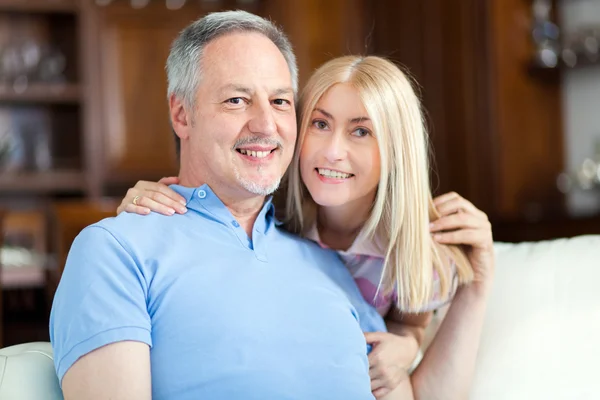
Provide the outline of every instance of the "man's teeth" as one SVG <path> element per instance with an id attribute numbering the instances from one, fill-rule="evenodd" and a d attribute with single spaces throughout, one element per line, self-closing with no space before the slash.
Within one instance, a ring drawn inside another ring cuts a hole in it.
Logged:
<path id="1" fill-rule="evenodd" d="M 326 177 L 342 179 L 346 179 L 352 176 L 352 174 L 345 173 L 326 169 L 319 168 L 318 171 L 319 174 Z"/>
<path id="2" fill-rule="evenodd" d="M 252 151 L 243 149 L 239 149 L 239 152 L 242 154 L 247 155 L 252 157 L 261 158 L 267 157 L 271 152 L 272 151 Z"/>

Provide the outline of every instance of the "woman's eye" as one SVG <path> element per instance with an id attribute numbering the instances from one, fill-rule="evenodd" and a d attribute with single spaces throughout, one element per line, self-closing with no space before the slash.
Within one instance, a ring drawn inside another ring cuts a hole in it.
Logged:
<path id="1" fill-rule="evenodd" d="M 313 126 L 317 128 L 318 129 L 323 130 L 327 128 L 327 124 L 325 121 L 319 120 L 317 120 L 313 122 Z"/>
<path id="2" fill-rule="evenodd" d="M 353 135 L 359 137 L 364 137 L 369 135 L 370 133 L 367 129 L 361 128 L 357 128 L 357 129 L 353 131 Z"/>

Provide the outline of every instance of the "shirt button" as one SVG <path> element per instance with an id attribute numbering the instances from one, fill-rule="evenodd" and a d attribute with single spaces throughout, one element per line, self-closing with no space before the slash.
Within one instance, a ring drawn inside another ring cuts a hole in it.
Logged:
<path id="1" fill-rule="evenodd" d="M 206 196 L 207 195 L 205 190 L 199 190 L 197 194 L 200 199 L 204 199 Z"/>
<path id="2" fill-rule="evenodd" d="M 233 220 L 232 223 L 233 226 L 237 228 L 241 226 L 240 225 L 236 220 Z"/>

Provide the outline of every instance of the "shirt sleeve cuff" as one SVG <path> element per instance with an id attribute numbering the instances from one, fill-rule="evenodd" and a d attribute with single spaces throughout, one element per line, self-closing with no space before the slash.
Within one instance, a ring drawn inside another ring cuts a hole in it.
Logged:
<path id="1" fill-rule="evenodd" d="M 57 374 L 62 389 L 62 379 L 69 368 L 81 357 L 99 348 L 109 344 L 124 341 L 136 341 L 145 343 L 152 348 L 152 341 L 150 331 L 145 328 L 137 327 L 119 327 L 99 333 L 79 343 L 73 347 L 56 363 L 57 367 Z"/>

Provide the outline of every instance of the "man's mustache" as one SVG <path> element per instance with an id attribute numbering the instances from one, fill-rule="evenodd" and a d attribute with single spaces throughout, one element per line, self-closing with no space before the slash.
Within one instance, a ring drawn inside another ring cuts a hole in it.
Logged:
<path id="1" fill-rule="evenodd" d="M 261 145 L 275 147 L 282 150 L 283 146 L 281 142 L 272 138 L 266 138 L 258 136 L 253 136 L 255 137 L 250 137 L 242 138 L 235 142 L 233 146 L 233 150 L 240 147 L 248 145 Z"/>

